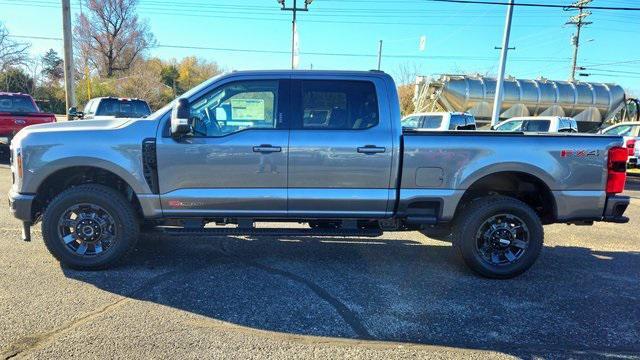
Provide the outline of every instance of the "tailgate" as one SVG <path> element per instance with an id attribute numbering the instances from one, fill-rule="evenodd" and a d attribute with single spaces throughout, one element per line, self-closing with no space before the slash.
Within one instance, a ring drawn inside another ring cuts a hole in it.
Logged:
<path id="1" fill-rule="evenodd" d="M 0 112 L 0 135 L 5 136 L 11 136 L 18 132 L 21 129 L 27 126 L 32 125 L 46 123 L 55 122 L 55 117 L 53 114 L 45 113 L 12 113 Z"/>

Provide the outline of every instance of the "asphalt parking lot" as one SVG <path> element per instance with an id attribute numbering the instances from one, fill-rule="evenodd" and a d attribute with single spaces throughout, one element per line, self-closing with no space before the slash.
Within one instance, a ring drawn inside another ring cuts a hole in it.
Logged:
<path id="1" fill-rule="evenodd" d="M 418 233 L 390 233 L 375 239 L 313 238 L 266 238 L 143 237 L 132 257 L 124 265 L 110 271 L 82 272 L 61 268 L 46 251 L 37 227 L 31 244 L 19 241 L 19 223 L 5 210 L 0 212 L 0 347 L 2 358 L 40 358 L 63 357 L 90 358 L 197 358 L 209 357 L 260 358 L 365 358 L 434 357 L 438 358 L 535 357 L 640 357 L 640 178 L 631 178 L 628 188 L 633 200 L 627 212 L 632 222 L 622 225 L 600 224 L 590 227 L 555 225 L 546 227 L 545 247 L 535 266 L 517 279 L 501 281 L 489 280 L 473 275 L 462 265 L 449 244 L 431 240 Z M 6 194 L 9 186 L 9 170 L 0 167 L 0 194 Z"/>

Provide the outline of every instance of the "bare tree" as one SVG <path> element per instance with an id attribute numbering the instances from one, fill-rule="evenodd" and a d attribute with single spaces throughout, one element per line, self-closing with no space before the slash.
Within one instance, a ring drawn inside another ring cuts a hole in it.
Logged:
<path id="1" fill-rule="evenodd" d="M 408 115 L 415 111 L 414 97 L 415 81 L 420 72 L 418 64 L 413 63 L 401 63 L 394 77 L 397 85 L 397 90 L 399 98 L 401 112 L 403 116 Z"/>
<path id="2" fill-rule="evenodd" d="M 9 68 L 24 65 L 29 61 L 29 49 L 31 45 L 26 42 L 18 42 L 11 39 L 8 31 L 4 25 L 0 22 L 0 71 L 5 71 Z"/>
<path id="3" fill-rule="evenodd" d="M 154 39 L 147 23 L 139 19 L 136 10 L 138 0 L 88 0 L 87 6 L 88 10 L 78 16 L 78 20 L 75 28 L 74 41 L 82 56 L 103 76 L 112 77 L 115 73 L 129 70 L 142 56 L 146 50 L 154 45 Z"/>

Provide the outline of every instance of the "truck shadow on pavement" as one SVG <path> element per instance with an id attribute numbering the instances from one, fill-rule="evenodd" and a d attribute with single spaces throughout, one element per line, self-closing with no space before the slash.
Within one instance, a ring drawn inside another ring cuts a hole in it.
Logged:
<path id="1" fill-rule="evenodd" d="M 461 263 L 452 247 L 445 243 L 431 241 L 337 238 L 231 238 L 144 236 L 136 250 L 121 267 L 101 272 L 85 272 L 63 269 L 66 276 L 123 296 L 163 305 L 250 328 L 293 334 L 415 343 L 477 349 L 488 349 L 525 357 L 557 353 L 585 354 L 640 353 L 640 252 L 596 252 L 580 247 L 545 247 L 538 262 L 530 271 L 515 279 L 502 281 L 484 279 L 470 273 Z"/>

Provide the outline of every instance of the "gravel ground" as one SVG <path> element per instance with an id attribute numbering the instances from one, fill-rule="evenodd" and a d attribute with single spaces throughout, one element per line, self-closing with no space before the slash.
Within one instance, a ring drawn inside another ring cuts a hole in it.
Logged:
<path id="1" fill-rule="evenodd" d="M 590 227 L 555 225 L 546 227 L 545 247 L 536 265 L 517 279 L 501 281 L 482 279 L 466 270 L 449 244 L 428 239 L 418 233 L 390 233 L 375 239 L 239 237 L 143 237 L 131 258 L 117 269 L 99 272 L 82 272 L 61 268 L 45 250 L 38 227 L 31 244 L 19 241 L 19 223 L 6 211 L 0 212 L 0 340 L 2 358 L 206 358 L 427 358 L 555 358 L 575 357 L 640 358 L 640 178 L 630 178 L 628 194 L 634 197 L 627 212 L 632 222 L 623 225 L 600 224 Z M 0 168 L 0 194 L 8 191 L 9 174 L 6 168 Z"/>

